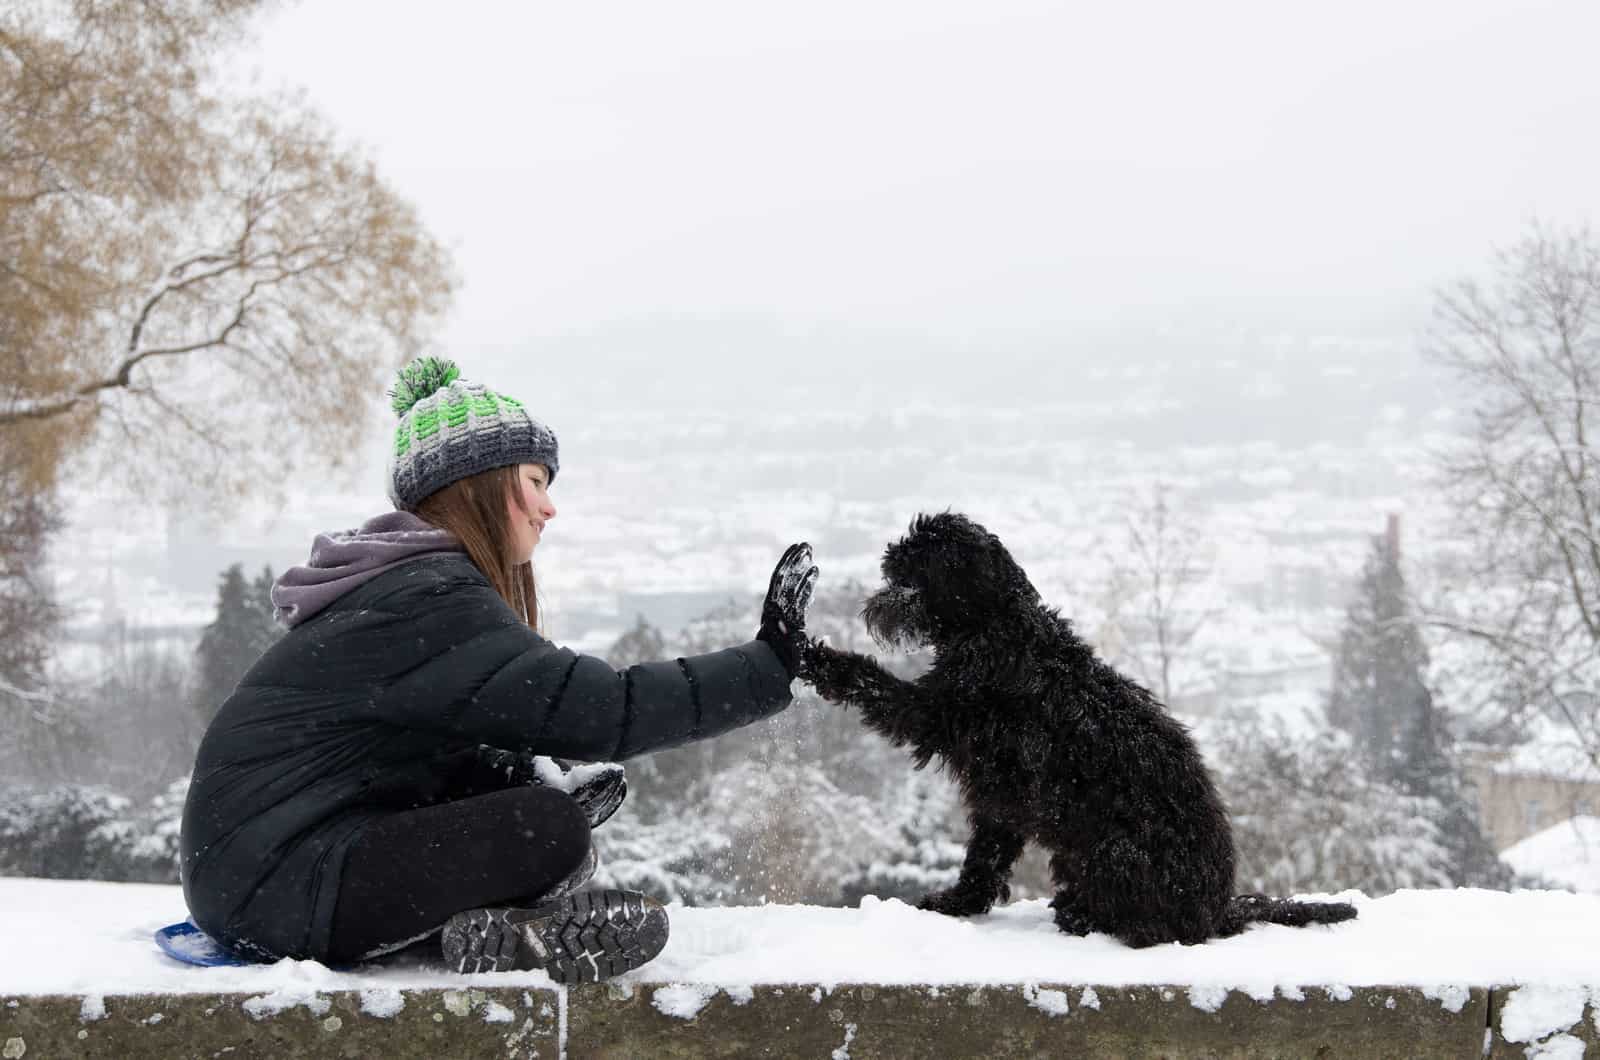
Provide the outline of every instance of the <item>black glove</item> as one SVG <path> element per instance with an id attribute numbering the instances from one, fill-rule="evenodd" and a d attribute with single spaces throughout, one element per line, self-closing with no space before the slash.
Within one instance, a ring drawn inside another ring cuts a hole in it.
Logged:
<path id="1" fill-rule="evenodd" d="M 478 759 L 496 778 L 504 778 L 490 790 L 519 785 L 554 787 L 567 793 L 578 803 L 591 828 L 596 828 L 614 813 L 626 797 L 627 788 L 623 766 L 613 763 L 574 763 L 551 757 L 543 760 L 527 752 L 513 752 L 485 746 L 478 749 Z M 581 769 L 586 775 L 582 781 L 574 783 L 571 775 L 575 769 Z"/>
<path id="2" fill-rule="evenodd" d="M 583 768 L 592 775 L 568 789 L 581 808 L 591 828 L 596 828 L 614 814 L 626 797 L 627 787 L 623 766 L 613 763 L 601 763 Z M 569 764 L 557 759 L 552 759 L 570 773 L 572 768 Z"/>
<path id="3" fill-rule="evenodd" d="M 755 637 L 771 646 L 792 678 L 800 675 L 807 640 L 805 636 L 805 618 L 819 570 L 812 562 L 812 551 L 808 543 L 791 544 L 775 567 L 761 614 L 761 625 Z"/>

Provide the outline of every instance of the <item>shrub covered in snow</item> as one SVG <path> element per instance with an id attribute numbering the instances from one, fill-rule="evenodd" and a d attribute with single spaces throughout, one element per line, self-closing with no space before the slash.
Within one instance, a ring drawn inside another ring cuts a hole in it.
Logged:
<path id="1" fill-rule="evenodd" d="M 1402 888 L 1453 887 L 1450 858 L 1436 820 L 1440 810 L 1434 800 L 1408 795 L 1392 786 L 1368 779 L 1343 735 L 1326 730 L 1310 738 L 1295 738 L 1281 725 L 1266 725 L 1250 717 L 1234 716 L 1205 728 L 1206 751 L 1233 820 L 1238 857 L 1238 888 L 1280 894 L 1358 888 L 1370 894 L 1384 894 Z"/>
<path id="2" fill-rule="evenodd" d="M 730 835 L 732 842 L 712 860 L 712 869 L 734 884 L 731 895 L 735 900 L 832 905 L 839 901 L 841 880 L 868 860 L 883 857 L 899 844 L 899 828 L 866 796 L 842 791 L 821 765 L 776 752 L 767 761 L 751 760 L 706 778 L 691 789 L 688 803 Z"/>
<path id="3" fill-rule="evenodd" d="M 188 781 L 177 781 L 143 807 L 104 787 L 87 785 L 59 785 L 47 788 L 10 788 L 0 792 L 0 874 L 38 877 L 176 883 L 179 826 Z"/>
<path id="4" fill-rule="evenodd" d="M 650 822 L 641 817 L 632 802 L 625 802 L 615 815 L 592 834 L 600 862 L 595 877 L 595 884 L 637 890 L 667 902 L 678 902 L 692 906 L 719 900 L 730 888 L 706 867 L 730 845 L 726 834 L 699 821 L 670 816 Z"/>
<path id="5" fill-rule="evenodd" d="M 928 892 L 953 885 L 965 854 L 965 829 L 960 820 L 959 796 L 953 783 L 936 770 L 908 771 L 882 801 L 887 820 L 896 830 L 894 846 L 882 857 L 870 861 L 845 877 L 840 884 L 840 898 L 845 906 L 856 906 L 868 894 L 884 899 L 898 898 L 911 905 Z"/>

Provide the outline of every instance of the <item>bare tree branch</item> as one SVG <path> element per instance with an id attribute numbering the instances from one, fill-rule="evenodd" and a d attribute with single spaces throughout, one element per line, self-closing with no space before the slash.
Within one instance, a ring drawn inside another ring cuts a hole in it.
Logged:
<path id="1" fill-rule="evenodd" d="M 70 456 L 106 454 L 107 430 L 145 452 L 136 465 L 154 487 L 181 454 L 161 431 L 134 427 L 150 416 L 185 425 L 181 433 L 228 457 L 216 499 L 181 490 L 184 498 L 220 504 L 227 492 L 266 488 L 300 456 L 349 450 L 391 366 L 415 352 L 456 286 L 447 255 L 363 157 L 341 145 L 316 117 L 294 103 L 233 98 L 206 82 L 211 57 L 258 0 L 96 0 L 47 25 L 28 11 L 0 20 L 0 224 L 0 371 L 0 434 L 26 431 L 50 445 L 23 444 L 49 470 Z M 272 469 L 264 465 L 260 424 L 290 425 L 305 447 L 275 452 Z"/>
<path id="2" fill-rule="evenodd" d="M 1476 646 L 1481 675 L 1508 718 L 1531 709 L 1564 718 L 1594 757 L 1593 715 L 1600 698 L 1600 465 L 1590 426 L 1600 375 L 1600 244 L 1587 229 L 1556 233 L 1536 224 L 1517 246 L 1498 256 L 1496 283 L 1491 289 L 1467 281 L 1440 295 L 1431 353 L 1473 387 L 1473 436 L 1439 461 L 1442 482 L 1455 507 L 1458 529 L 1471 548 L 1471 580 L 1454 588 L 1454 607 L 1429 609 L 1428 622 L 1466 646 Z"/>

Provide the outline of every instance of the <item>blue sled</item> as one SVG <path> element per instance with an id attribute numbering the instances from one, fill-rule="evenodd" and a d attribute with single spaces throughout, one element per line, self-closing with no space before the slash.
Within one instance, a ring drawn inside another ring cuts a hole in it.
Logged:
<path id="1" fill-rule="evenodd" d="M 261 963 L 233 953 L 200 929 L 191 921 L 187 920 L 158 929 L 154 934 L 155 940 L 161 949 L 170 956 L 188 964 L 211 967 L 220 966 L 244 966 Z"/>
<path id="2" fill-rule="evenodd" d="M 235 967 L 272 963 L 237 954 L 206 933 L 190 919 L 158 929 L 154 934 L 155 941 L 164 953 L 187 964 L 208 967 Z M 327 966 L 334 971 L 352 971 L 353 965 L 339 964 Z"/>

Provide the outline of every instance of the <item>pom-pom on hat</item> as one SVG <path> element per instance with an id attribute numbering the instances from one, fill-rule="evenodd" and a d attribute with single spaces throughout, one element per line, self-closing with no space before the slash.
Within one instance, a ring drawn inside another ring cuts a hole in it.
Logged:
<path id="1" fill-rule="evenodd" d="M 553 430 L 529 416 L 521 402 L 461 378 L 458 366 L 450 359 L 425 356 L 413 360 L 400 370 L 395 384 L 388 393 L 399 420 L 391 450 L 389 495 L 397 510 L 411 511 L 433 492 L 457 480 L 493 468 L 524 463 L 545 464 L 552 484 L 558 471 L 558 444 Z"/>

